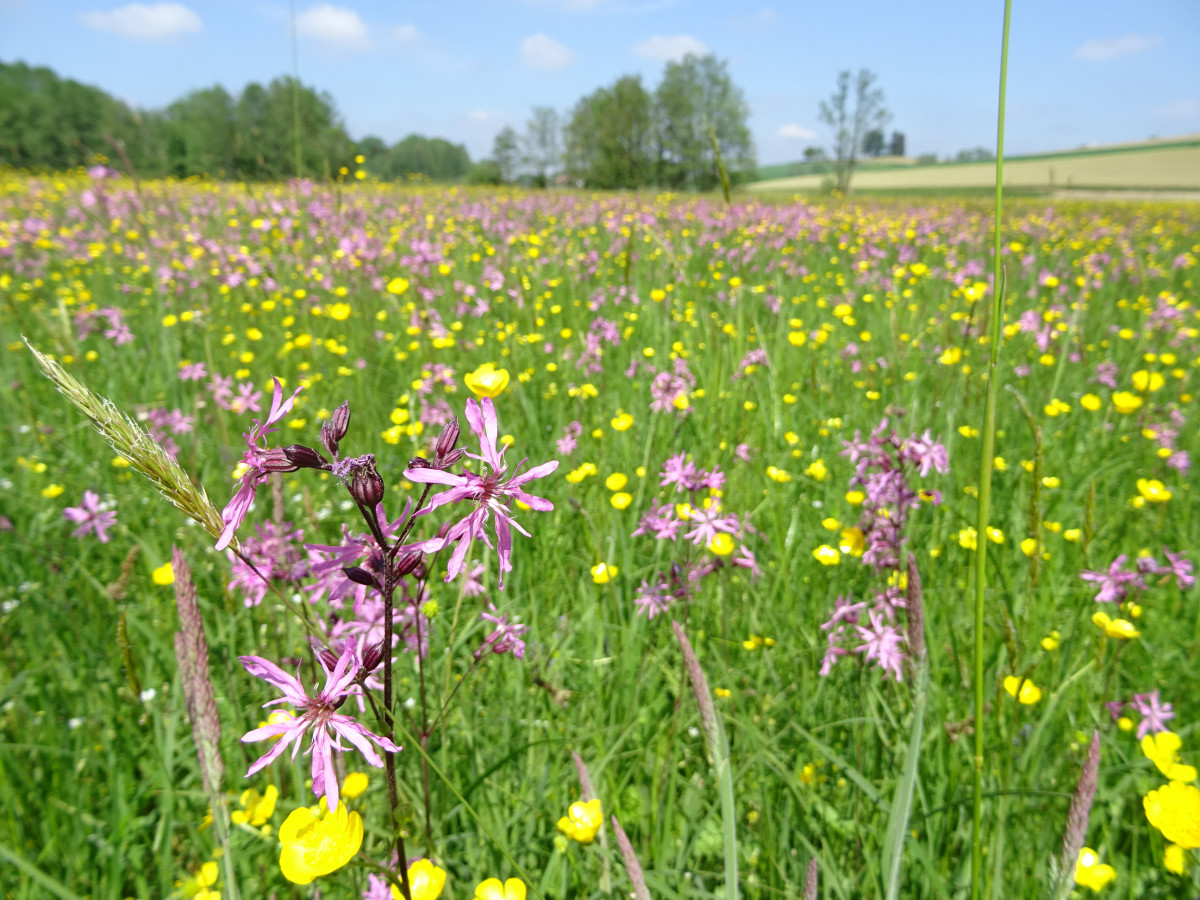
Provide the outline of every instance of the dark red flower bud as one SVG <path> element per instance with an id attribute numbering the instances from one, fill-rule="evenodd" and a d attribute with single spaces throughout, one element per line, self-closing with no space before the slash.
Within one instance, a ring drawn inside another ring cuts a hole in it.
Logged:
<path id="1" fill-rule="evenodd" d="M 327 648 L 322 648 L 316 654 L 324 666 L 328 671 L 333 671 L 337 666 L 339 658 L 333 651 Z"/>
<path id="2" fill-rule="evenodd" d="M 421 457 L 412 457 L 409 462 L 407 468 L 413 469 L 426 468 L 433 468 L 432 464 L 427 460 Z"/>
<path id="3" fill-rule="evenodd" d="M 296 471 L 299 467 L 288 458 L 283 450 L 275 448 L 263 452 L 258 462 L 258 466 L 261 470 L 272 473 L 284 473 Z"/>
<path id="4" fill-rule="evenodd" d="M 298 468 L 329 469 L 329 462 L 315 449 L 303 445 L 295 444 L 282 449 L 289 462 Z"/>
<path id="5" fill-rule="evenodd" d="M 381 476 L 377 473 L 373 466 L 359 466 L 352 474 L 349 489 L 351 494 L 360 505 L 372 510 L 382 501 L 385 491 L 385 485 Z"/>
<path id="6" fill-rule="evenodd" d="M 456 446 L 460 433 L 460 429 L 457 418 L 455 417 L 445 424 L 435 445 L 435 452 L 437 457 L 440 458 L 447 456 Z"/>
<path id="7" fill-rule="evenodd" d="M 398 558 L 395 564 L 394 571 L 396 578 L 402 578 L 411 573 L 418 567 L 422 560 L 423 555 L 421 551 L 412 551 Z"/>
<path id="8" fill-rule="evenodd" d="M 442 469 L 448 469 L 457 464 L 466 452 L 464 448 L 458 448 L 451 451 L 444 456 L 439 456 L 436 461 L 437 466 Z"/>
<path id="9" fill-rule="evenodd" d="M 361 670 L 369 673 L 375 670 L 382 661 L 383 656 L 382 649 L 382 643 L 366 649 L 363 654 Z"/>
<path id="10" fill-rule="evenodd" d="M 350 413 L 348 401 L 343 401 L 334 411 L 330 418 L 321 427 L 321 442 L 330 454 L 337 455 L 339 442 L 344 438 L 347 432 L 350 419 Z"/>
<path id="11" fill-rule="evenodd" d="M 344 573 L 348 579 L 357 584 L 377 589 L 379 589 L 379 585 L 374 575 L 365 569 L 357 566 L 352 566 L 343 568 Z"/>

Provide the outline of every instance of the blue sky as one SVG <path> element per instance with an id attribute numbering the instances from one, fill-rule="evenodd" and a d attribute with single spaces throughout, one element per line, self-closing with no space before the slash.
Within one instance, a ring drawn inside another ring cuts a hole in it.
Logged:
<path id="1" fill-rule="evenodd" d="M 533 105 L 550 105 L 565 114 L 579 98 L 625 74 L 641 74 L 648 88 L 657 84 L 666 61 L 690 51 L 712 52 L 729 62 L 731 76 L 746 95 L 759 161 L 764 164 L 797 160 L 807 145 L 828 145 L 830 136 L 818 119 L 818 103 L 832 91 L 839 70 L 866 67 L 876 72 L 893 115 L 891 127 L 906 133 L 909 153 L 953 154 L 963 148 L 994 145 L 1002 3 L 962 0 L 924 2 L 648 0 L 330 0 L 296 0 L 300 77 L 332 95 L 352 137 L 376 134 L 391 142 L 413 131 L 465 143 L 473 159 L 488 155 L 495 133 L 507 123 L 521 129 Z M 1022 153 L 1200 132 L 1200 4 L 1195 0 L 1116 2 L 1105 0 L 1016 1 L 1011 36 L 1007 150 Z M 0 0 L 0 60 L 52 66 L 59 74 L 100 87 L 140 108 L 159 108 L 192 89 L 220 83 L 230 91 L 292 71 L 289 5 L 277 0 L 187 0 L 125 4 L 117 0 Z"/>

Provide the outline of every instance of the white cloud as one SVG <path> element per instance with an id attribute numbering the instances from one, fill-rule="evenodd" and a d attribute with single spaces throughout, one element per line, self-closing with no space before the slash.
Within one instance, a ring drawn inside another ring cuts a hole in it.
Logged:
<path id="1" fill-rule="evenodd" d="M 1166 118 L 1187 118 L 1200 114 L 1200 102 L 1195 99 L 1187 99 L 1156 108 L 1156 113 L 1160 116 Z"/>
<path id="2" fill-rule="evenodd" d="M 779 137 L 802 140 L 813 140 L 817 137 L 817 133 L 798 124 L 790 123 L 780 127 L 777 133 Z"/>
<path id="3" fill-rule="evenodd" d="M 1164 39 L 1160 36 L 1129 34 L 1117 38 L 1097 39 L 1089 41 L 1078 48 L 1075 52 L 1076 58 L 1094 61 L 1103 61 L 1137 54 L 1160 46 Z"/>
<path id="4" fill-rule="evenodd" d="M 402 43 L 415 43 L 421 40 L 423 37 L 422 33 L 412 24 L 404 24 L 393 27 L 392 36 L 398 41 Z"/>
<path id="5" fill-rule="evenodd" d="M 543 33 L 537 33 L 526 38 L 522 41 L 520 50 L 522 63 L 532 68 L 544 70 L 554 70 L 563 68 L 571 64 L 576 59 L 575 55 L 570 49 Z"/>
<path id="6" fill-rule="evenodd" d="M 684 34 L 673 36 L 654 36 L 634 45 L 633 50 L 636 55 L 646 58 L 663 62 L 678 61 L 688 54 L 700 56 L 707 54 L 710 50 L 705 44 L 693 36 Z"/>
<path id="7" fill-rule="evenodd" d="M 345 52 L 366 50 L 370 49 L 371 44 L 366 26 L 356 12 L 347 8 L 324 3 L 309 8 L 296 17 L 296 28 L 299 35 L 313 39 L 325 45 L 328 49 Z"/>
<path id="8" fill-rule="evenodd" d="M 85 26 L 136 40 L 151 41 L 165 41 L 187 34 L 200 32 L 204 29 L 198 14 L 180 3 L 161 3 L 153 5 L 133 3 L 107 11 L 94 11 L 81 14 L 79 18 Z"/>

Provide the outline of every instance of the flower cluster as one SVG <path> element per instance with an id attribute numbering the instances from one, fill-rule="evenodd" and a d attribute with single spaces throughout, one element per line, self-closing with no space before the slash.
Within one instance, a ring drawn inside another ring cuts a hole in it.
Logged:
<path id="1" fill-rule="evenodd" d="M 857 653 L 897 680 L 902 680 L 906 651 L 923 645 L 918 623 L 919 587 L 908 582 L 915 572 L 901 569 L 903 533 L 909 513 L 924 501 L 937 505 L 941 499 L 938 491 L 918 491 L 909 484 L 910 475 L 925 477 L 932 471 L 944 474 L 950 470 L 946 448 L 932 438 L 930 431 L 904 439 L 889 430 L 886 417 L 865 441 L 857 430 L 853 439 L 845 441 L 842 453 L 856 466 L 849 485 L 862 493 L 862 511 L 853 540 L 860 545 L 861 562 L 882 579 L 870 603 L 839 594 L 832 616 L 820 627 L 826 632 L 827 646 L 819 674 L 828 676 L 840 657 Z M 900 609 L 907 608 L 909 632 L 907 636 L 896 624 Z"/>
<path id="2" fill-rule="evenodd" d="M 631 536 L 647 536 L 679 546 L 677 559 L 669 569 L 641 582 L 634 601 L 639 612 L 652 619 L 674 603 L 691 599 L 702 579 L 729 565 L 748 569 L 752 578 L 761 574 L 754 555 L 744 542 L 753 529 L 736 514 L 725 510 L 721 500 L 726 477 L 718 465 L 710 470 L 701 469 L 683 452 L 666 459 L 659 476 L 659 485 L 674 495 L 682 494 L 687 498 L 676 502 L 652 500 L 648 511 L 643 514 Z M 611 567 L 605 566 L 603 574 L 606 582 Z"/>

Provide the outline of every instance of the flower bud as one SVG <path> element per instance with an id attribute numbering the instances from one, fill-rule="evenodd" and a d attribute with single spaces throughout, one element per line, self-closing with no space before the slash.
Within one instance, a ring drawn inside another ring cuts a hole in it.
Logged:
<path id="1" fill-rule="evenodd" d="M 309 468 L 320 469 L 329 467 L 328 461 L 315 449 L 299 444 L 296 444 L 283 448 L 283 453 L 289 462 L 297 468 Z"/>
<path id="2" fill-rule="evenodd" d="M 423 553 L 420 551 L 411 551 L 398 559 L 395 564 L 394 573 L 397 578 L 401 578 L 413 572 L 422 561 Z"/>
<path id="3" fill-rule="evenodd" d="M 444 425 L 435 445 L 435 453 L 438 459 L 445 457 L 455 448 L 460 434 L 460 427 L 456 416 Z"/>
<path id="4" fill-rule="evenodd" d="M 383 660 L 382 641 L 381 643 L 366 649 L 363 654 L 361 667 L 362 671 L 369 673 L 375 670 Z"/>
<path id="5" fill-rule="evenodd" d="M 337 455 L 339 442 L 344 438 L 347 432 L 350 419 L 350 413 L 348 401 L 343 401 L 334 411 L 331 417 L 321 427 L 321 441 L 324 447 L 332 454 Z"/>
<path id="6" fill-rule="evenodd" d="M 284 473 L 296 471 L 299 467 L 288 458 L 284 450 L 273 448 L 262 453 L 259 458 L 258 466 L 261 470 L 272 473 Z"/>
<path id="7" fill-rule="evenodd" d="M 349 486 L 350 493 L 359 504 L 369 509 L 374 509 L 376 505 L 380 503 L 385 493 L 385 486 L 382 477 L 376 472 L 373 461 L 368 464 L 358 466 L 353 469 Z"/>
<path id="8" fill-rule="evenodd" d="M 374 575 L 365 569 L 358 566 L 352 566 L 343 568 L 344 573 L 348 579 L 357 584 L 377 589 L 379 589 L 379 585 Z"/>
<path id="9" fill-rule="evenodd" d="M 328 648 L 323 648 L 315 653 L 326 670 L 331 672 L 335 669 L 338 663 L 339 659 L 338 655 Z"/>
<path id="10" fill-rule="evenodd" d="M 421 457 L 412 457 L 408 463 L 407 468 L 412 469 L 429 468 L 433 467 L 429 461 Z"/>

